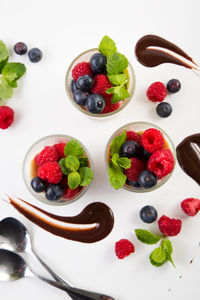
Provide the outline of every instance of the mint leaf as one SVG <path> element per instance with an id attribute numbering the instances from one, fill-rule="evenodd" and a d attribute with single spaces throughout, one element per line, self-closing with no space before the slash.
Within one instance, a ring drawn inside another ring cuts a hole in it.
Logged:
<path id="1" fill-rule="evenodd" d="M 120 135 L 114 138 L 112 142 L 110 147 L 110 151 L 111 157 L 116 153 L 118 153 L 119 155 L 121 148 L 121 147 L 126 141 L 126 130 L 124 130 Z"/>
<path id="2" fill-rule="evenodd" d="M 116 53 L 112 53 L 108 58 L 106 68 L 107 66 L 107 71 L 109 75 L 118 74 L 120 73 L 128 67 L 128 62 L 127 58 L 122 54 L 117 52 Z"/>
<path id="3" fill-rule="evenodd" d="M 0 40 L 0 73 L 2 69 L 7 62 L 8 60 L 8 51 L 4 43 Z"/>
<path id="4" fill-rule="evenodd" d="M 111 161 L 112 159 L 113 164 L 116 166 L 118 166 L 117 159 L 118 161 L 119 155 L 118 153 L 114 153 L 114 156 L 113 154 Z"/>
<path id="5" fill-rule="evenodd" d="M 24 64 L 20 63 L 19 63 L 11 62 L 13 63 L 8 63 L 3 67 L 2 72 L 3 77 L 11 84 L 12 84 L 12 87 L 16 87 L 16 80 L 23 76 L 26 71 L 26 68 Z M 14 84 L 13 82 L 14 80 Z"/>
<path id="6" fill-rule="evenodd" d="M 80 167 L 87 167 L 88 165 L 88 158 L 83 156 L 84 157 L 79 157 Z"/>
<path id="7" fill-rule="evenodd" d="M 109 81 L 115 85 L 117 85 L 117 86 L 122 84 L 122 83 L 128 79 L 126 74 L 118 74 L 114 75 L 108 75 Z"/>
<path id="8" fill-rule="evenodd" d="M 141 229 L 135 229 L 135 233 L 137 237 L 141 242 L 152 245 L 152 244 L 156 244 L 161 238 L 163 236 L 159 236 L 154 234 L 149 231 Z"/>
<path id="9" fill-rule="evenodd" d="M 65 156 L 71 155 L 78 156 L 83 156 L 84 152 L 82 147 L 80 143 L 76 140 L 73 139 L 71 140 L 65 145 L 64 152 Z"/>
<path id="10" fill-rule="evenodd" d="M 109 57 L 113 52 L 117 52 L 117 48 L 114 41 L 106 35 L 102 38 L 102 39 L 99 45 L 99 51 L 104 55 L 107 57 Z"/>
<path id="11" fill-rule="evenodd" d="M 2 76 L 0 79 L 1 79 L 0 90 L 0 99 L 3 99 L 1 100 L 11 98 L 13 94 L 13 92 L 12 88 L 7 81 L 8 80 L 5 80 Z"/>
<path id="12" fill-rule="evenodd" d="M 68 175 L 70 172 L 71 171 L 67 169 L 65 163 L 65 158 L 62 158 L 59 162 L 59 164 L 61 168 L 63 174 Z"/>
<path id="13" fill-rule="evenodd" d="M 125 176 L 121 167 L 117 166 L 114 165 L 110 163 L 108 168 L 109 174 L 109 180 L 112 187 L 116 189 L 120 189 L 125 184 L 126 180 L 127 177 Z"/>
<path id="14" fill-rule="evenodd" d="M 175 267 L 175 265 L 172 259 L 171 255 L 173 251 L 172 245 L 170 241 L 168 239 L 164 239 L 161 244 L 161 246 L 165 251 L 166 255 L 166 259 L 170 262 L 171 262 L 174 267 Z"/>
<path id="15" fill-rule="evenodd" d="M 76 157 L 72 155 L 68 155 L 65 159 L 65 164 L 66 168 L 73 172 L 73 171 L 77 171 L 79 169 L 80 163 L 77 157 Z"/>
<path id="16" fill-rule="evenodd" d="M 127 169 L 131 167 L 131 160 L 129 158 L 125 157 L 122 157 L 117 159 L 117 164 L 121 167 L 125 169 Z"/>
<path id="17" fill-rule="evenodd" d="M 113 96 L 111 100 L 111 103 L 114 104 L 129 97 L 130 97 L 130 95 L 128 91 L 125 86 L 121 86 L 123 87 L 119 87 L 119 89 L 114 91 Z"/>
<path id="18" fill-rule="evenodd" d="M 150 255 L 149 258 L 150 258 L 150 262 L 155 266 L 159 266 L 163 265 L 166 261 L 166 255 L 165 250 L 161 247 L 156 248 Z"/>
<path id="19" fill-rule="evenodd" d="M 77 172 L 71 172 L 68 176 L 68 184 L 70 188 L 70 189 L 74 190 L 76 188 L 80 185 L 81 179 L 80 174 Z"/>
<path id="20" fill-rule="evenodd" d="M 93 174 L 91 169 L 88 167 L 81 167 L 79 171 L 81 179 L 80 185 L 83 186 L 87 186 L 93 178 Z"/>

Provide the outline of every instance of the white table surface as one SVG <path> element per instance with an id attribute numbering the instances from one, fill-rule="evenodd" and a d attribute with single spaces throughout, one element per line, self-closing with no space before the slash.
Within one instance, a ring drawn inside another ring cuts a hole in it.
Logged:
<path id="1" fill-rule="evenodd" d="M 199 197 L 199 186 L 181 170 L 177 163 L 174 174 L 165 185 L 152 193 L 136 194 L 123 190 L 116 191 L 110 187 L 104 164 L 104 148 L 109 137 L 119 126 L 134 121 L 149 121 L 165 129 L 176 145 L 186 136 L 199 132 L 200 88 L 200 79 L 190 70 L 170 64 L 148 69 L 139 64 L 134 55 L 134 47 L 137 40 L 142 36 L 150 33 L 162 36 L 177 44 L 195 59 L 200 61 L 199 29 L 200 25 L 199 10 L 199 0 L 181 1 L 143 1 L 120 0 L 110 1 L 68 0 L 50 1 L 1 0 L 0 37 L 10 49 L 11 60 L 26 63 L 28 73 L 19 81 L 19 86 L 14 92 L 14 97 L 7 102 L 15 111 L 15 122 L 7 131 L 0 130 L 0 196 L 2 197 L 7 193 L 18 196 L 56 214 L 65 215 L 76 215 L 88 204 L 94 201 L 102 201 L 110 206 L 115 216 L 114 229 L 108 237 L 98 243 L 86 244 L 63 239 L 48 233 L 27 220 L 6 203 L 0 201 L 0 218 L 11 216 L 16 217 L 26 224 L 32 235 L 35 249 L 56 272 L 79 287 L 109 294 L 117 300 L 148 299 L 199 299 L 199 272 L 200 268 L 199 227 L 200 223 L 199 216 L 193 218 L 185 217 L 180 208 L 180 202 L 187 197 Z M 125 54 L 133 65 L 136 74 L 137 84 L 135 95 L 127 107 L 118 115 L 108 120 L 96 121 L 89 119 L 76 110 L 67 99 L 64 86 L 65 72 L 72 59 L 85 50 L 98 46 L 101 39 L 106 33 L 116 42 L 119 51 Z M 95 178 L 88 191 L 80 200 L 68 206 L 52 207 L 36 201 L 26 189 L 22 176 L 22 161 L 27 150 L 38 138 L 55 133 L 69 134 L 81 140 L 90 151 L 94 161 Z M 148 256 L 154 247 L 139 243 L 134 234 L 134 228 L 146 228 L 158 233 L 157 222 L 147 226 L 140 220 L 138 215 L 140 208 L 149 203 L 157 208 L 159 216 L 165 214 L 171 217 L 181 217 L 183 221 L 182 230 L 178 237 L 171 238 L 174 249 L 173 257 L 176 264 L 176 270 L 167 262 L 163 267 L 155 268 L 149 263 Z M 10 283 L 0 283 L 0 297 L 5 300 L 18 299 L 24 300 L 43 299 L 53 300 L 58 299 L 68 299 L 66 294 L 35 279 L 24 279 Z M 145 94 L 150 83 L 158 80 L 166 83 L 170 78 L 178 78 L 182 84 L 181 92 L 166 97 L 173 107 L 173 114 L 164 120 L 156 116 L 154 104 L 147 101 Z M 39 47 L 43 52 L 43 60 L 37 64 L 30 63 L 27 56 L 21 57 L 13 53 L 12 48 L 17 41 L 25 41 L 29 47 Z M 136 252 L 122 261 L 117 259 L 114 252 L 114 243 L 121 238 L 128 238 L 135 244 Z M 42 275 L 48 275 L 35 261 L 31 263 Z M 194 256 L 194 262 L 189 263 Z"/>

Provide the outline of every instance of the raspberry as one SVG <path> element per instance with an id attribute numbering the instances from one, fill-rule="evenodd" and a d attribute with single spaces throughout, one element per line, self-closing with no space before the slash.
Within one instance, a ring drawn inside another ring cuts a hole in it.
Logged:
<path id="1" fill-rule="evenodd" d="M 148 169 L 152 172 L 156 174 L 159 179 L 160 179 L 166 176 L 173 171 L 174 163 L 175 163 L 172 152 L 168 149 L 162 149 L 164 150 L 159 150 L 153 153 L 149 159 L 148 164 Z"/>
<path id="2" fill-rule="evenodd" d="M 155 102 L 162 102 L 165 98 L 167 94 L 167 90 L 165 86 L 162 82 L 155 82 L 151 84 L 147 90 L 147 93 L 146 93 L 149 100 Z"/>
<path id="3" fill-rule="evenodd" d="M 112 85 L 109 80 L 107 76 L 103 74 L 99 74 L 94 77 L 94 84 L 92 90 L 91 88 L 91 92 L 95 94 L 99 94 L 104 97 L 104 96 L 108 96 L 108 93 L 107 95 L 106 91 L 109 87 L 110 89 Z"/>
<path id="4" fill-rule="evenodd" d="M 126 141 L 130 141 L 131 140 L 137 142 L 138 145 L 141 146 L 141 137 L 137 132 L 131 131 L 127 131 L 126 133 L 127 139 L 126 137 Z"/>
<path id="5" fill-rule="evenodd" d="M 77 80 L 80 76 L 87 75 L 88 75 L 92 76 L 93 74 L 92 69 L 91 71 L 90 64 L 87 62 L 80 62 L 82 63 L 78 63 L 73 69 L 72 72 L 72 76 L 75 81 L 77 81 Z"/>
<path id="6" fill-rule="evenodd" d="M 77 196 L 77 195 L 80 191 L 80 186 L 79 186 L 73 190 L 71 190 L 69 186 L 67 189 L 65 187 L 64 191 L 63 198 L 70 199 L 70 200 Z"/>
<path id="7" fill-rule="evenodd" d="M 131 254 L 132 253 L 134 253 L 135 249 L 134 245 L 128 240 L 126 239 L 123 239 L 119 240 L 119 241 L 115 243 L 115 252 L 116 256 L 120 259 L 122 259 L 127 256 Z"/>
<path id="8" fill-rule="evenodd" d="M 61 169 L 61 168 L 57 161 L 56 163 L 55 161 L 53 162 L 49 162 L 45 163 L 41 166 L 39 167 L 38 172 L 38 176 L 42 179 L 49 182 L 50 183 L 54 183 L 56 184 L 60 182 L 62 178 L 63 175 Z"/>
<path id="9" fill-rule="evenodd" d="M 59 159 L 64 158 L 65 157 L 64 150 L 66 143 L 56 143 L 58 144 L 54 144 L 53 147 L 56 151 L 58 153 Z"/>
<path id="10" fill-rule="evenodd" d="M 166 236 L 175 236 L 179 233 L 181 229 L 182 221 L 179 219 L 173 219 L 168 217 L 164 215 L 159 219 L 158 223 L 160 231 Z"/>
<path id="11" fill-rule="evenodd" d="M 127 169 L 124 170 L 124 174 L 126 175 L 128 180 L 133 181 L 134 181 L 134 182 L 138 180 L 138 177 L 141 172 L 145 169 L 145 165 L 144 162 L 136 158 L 130 158 L 131 160 L 131 167 Z"/>
<path id="12" fill-rule="evenodd" d="M 2 129 L 6 129 L 13 123 L 14 117 L 14 112 L 10 107 L 6 106 L 0 106 L 0 128 Z"/>
<path id="13" fill-rule="evenodd" d="M 118 102 L 114 104 L 112 104 L 108 102 L 106 102 L 106 104 L 102 112 L 100 113 L 104 114 L 112 112 L 118 109 L 120 106 L 119 102 Z"/>
<path id="14" fill-rule="evenodd" d="M 35 160 L 38 166 L 42 166 L 44 163 L 58 161 L 59 159 L 58 153 L 57 152 L 53 146 L 45 146 L 41 152 L 35 156 Z"/>
<path id="15" fill-rule="evenodd" d="M 141 136 L 141 141 L 142 145 L 147 152 L 152 153 L 158 150 L 159 150 L 163 149 L 165 144 L 163 134 L 158 130 L 154 128 L 150 128 L 146 130 L 145 130 L 143 134 Z"/>
<path id="16" fill-rule="evenodd" d="M 200 200 L 195 198 L 188 198 L 186 199 L 181 202 L 181 206 L 183 210 L 187 215 L 191 216 L 195 216 L 198 212 L 200 209 Z"/>

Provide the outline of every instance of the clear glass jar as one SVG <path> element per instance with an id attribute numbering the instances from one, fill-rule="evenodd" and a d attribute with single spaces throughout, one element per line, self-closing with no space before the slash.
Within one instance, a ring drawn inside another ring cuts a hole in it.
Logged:
<path id="1" fill-rule="evenodd" d="M 134 122 L 125 125 L 116 130 L 112 135 L 107 143 L 105 151 L 105 163 L 107 171 L 108 173 L 108 166 L 110 158 L 109 151 L 112 140 L 123 132 L 123 130 L 131 130 L 136 132 L 141 133 L 150 128 L 154 128 L 157 129 L 163 134 L 165 142 L 165 148 L 166 148 L 170 149 L 173 154 L 175 162 L 176 162 L 176 153 L 174 145 L 172 141 L 168 135 L 160 128 L 156 125 L 146 122 Z M 147 189 L 140 187 L 136 188 L 129 185 L 128 184 L 124 184 L 123 188 L 129 191 L 139 193 L 147 192 L 155 190 L 163 185 L 169 179 L 173 172 L 175 167 L 175 164 L 174 167 L 171 173 L 161 179 L 157 181 L 157 183 L 154 187 Z"/>
<path id="2" fill-rule="evenodd" d="M 44 191 L 43 193 L 37 193 L 32 189 L 31 184 L 31 179 L 36 176 L 32 175 L 37 172 L 34 171 L 35 166 L 34 161 L 34 157 L 46 146 L 51 146 L 57 143 L 66 143 L 72 139 L 76 139 L 72 137 L 67 135 L 58 134 L 56 135 L 50 135 L 42 138 L 34 143 L 27 152 L 24 159 L 23 164 L 23 176 L 25 184 L 28 189 L 34 197 L 38 200 L 50 205 L 56 205 L 54 206 L 62 205 L 66 205 L 71 203 L 77 200 L 82 196 L 84 195 L 87 190 L 89 186 L 89 185 L 85 187 L 82 187 L 80 191 L 74 198 L 69 200 L 65 198 L 61 198 L 60 200 L 53 201 L 46 199 Z M 92 171 L 93 171 L 93 164 L 92 159 L 88 151 L 84 145 L 79 141 L 80 145 L 81 144 L 85 154 L 88 158 L 89 165 Z"/>

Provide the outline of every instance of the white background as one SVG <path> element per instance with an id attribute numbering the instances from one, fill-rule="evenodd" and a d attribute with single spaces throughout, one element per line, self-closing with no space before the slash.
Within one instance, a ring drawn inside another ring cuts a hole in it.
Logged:
<path id="1" fill-rule="evenodd" d="M 61 215 L 76 215 L 88 204 L 94 201 L 103 201 L 111 207 L 115 216 L 114 229 L 106 239 L 94 244 L 85 244 L 66 240 L 50 234 L 25 219 L 6 203 L 0 201 L 0 218 L 15 216 L 25 223 L 32 235 L 35 248 L 40 255 L 53 267 L 56 272 L 79 287 L 109 294 L 117 300 L 148 299 L 199 299 L 199 284 L 200 256 L 199 215 L 193 218 L 185 217 L 180 208 L 180 202 L 187 197 L 199 197 L 199 186 L 181 170 L 178 164 L 170 180 L 161 188 L 153 192 L 142 194 L 136 194 L 123 190 L 116 191 L 110 187 L 104 165 L 104 150 L 107 140 L 118 127 L 133 121 L 147 121 L 157 124 L 167 132 L 176 145 L 186 136 L 199 132 L 200 88 L 200 79 L 190 70 L 170 64 L 150 69 L 144 67 L 137 62 L 134 53 L 134 45 L 140 37 L 149 33 L 161 35 L 182 48 L 195 59 L 200 61 L 200 53 L 199 32 L 200 24 L 198 0 L 166 1 L 131 1 L 126 0 L 98 1 L 81 0 L 71 1 L 64 0 L 54 1 L 21 1 L 0 0 L 0 37 L 9 48 L 11 60 L 26 63 L 28 73 L 19 81 L 19 86 L 14 92 L 14 96 L 8 103 L 15 111 L 15 122 L 7 131 L 0 130 L 0 194 L 3 198 L 6 193 L 13 194 L 52 212 Z M 127 107 L 117 116 L 108 120 L 96 121 L 89 119 L 76 110 L 67 99 L 64 87 L 64 78 L 68 65 L 78 54 L 90 48 L 97 47 L 101 39 L 107 33 L 117 44 L 118 50 L 126 55 L 133 66 L 136 74 L 137 86 L 134 97 Z M 36 201 L 26 189 L 22 176 L 22 162 L 27 150 L 35 141 L 44 136 L 57 133 L 68 134 L 80 139 L 90 151 L 94 161 L 95 178 L 88 191 L 80 200 L 68 206 L 60 207 L 51 207 Z M 171 239 L 174 248 L 173 257 L 176 264 L 176 270 L 168 263 L 160 268 L 155 268 L 149 263 L 148 256 L 154 247 L 139 243 L 134 234 L 134 228 L 145 228 L 158 232 L 157 223 L 148 226 L 138 218 L 139 209 L 148 203 L 157 208 L 159 216 L 165 214 L 171 217 L 182 217 L 183 225 L 180 235 Z M 17 299 L 25 300 L 42 299 L 67 299 L 66 294 L 35 279 L 24 279 L 11 283 L 0 283 L 1 297 L 6 300 Z M 154 104 L 147 101 L 145 93 L 150 83 L 159 80 L 165 83 L 172 78 L 178 78 L 182 84 L 181 92 L 166 97 L 173 107 L 173 114 L 164 120 L 156 116 Z M 37 64 L 30 63 L 27 56 L 21 57 L 13 53 L 12 46 L 19 41 L 25 41 L 29 47 L 39 47 L 43 52 L 43 60 Z M 114 243 L 121 238 L 128 238 L 135 244 L 136 252 L 123 260 L 118 260 L 114 253 Z M 41 267 L 39 273 L 47 275 Z M 34 262 L 34 268 L 38 270 L 38 264 Z M 194 262 L 189 263 L 194 256 Z"/>

